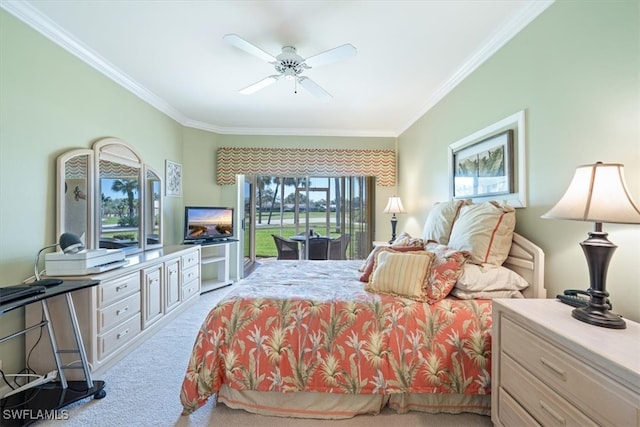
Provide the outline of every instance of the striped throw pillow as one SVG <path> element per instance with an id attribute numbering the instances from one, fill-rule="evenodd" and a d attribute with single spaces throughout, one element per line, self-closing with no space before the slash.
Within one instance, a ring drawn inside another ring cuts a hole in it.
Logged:
<path id="1" fill-rule="evenodd" d="M 424 283 L 430 268 L 431 263 L 434 256 L 433 252 L 423 251 L 419 251 L 400 253 L 388 251 L 382 251 L 376 257 L 374 268 L 367 285 L 365 285 L 365 290 L 372 292 L 394 295 L 409 298 L 420 301 L 424 301 L 426 296 L 423 291 Z"/>

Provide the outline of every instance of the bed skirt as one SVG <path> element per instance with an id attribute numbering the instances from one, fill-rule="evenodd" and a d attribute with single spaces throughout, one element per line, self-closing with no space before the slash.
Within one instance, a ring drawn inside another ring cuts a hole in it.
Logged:
<path id="1" fill-rule="evenodd" d="M 491 399 L 490 395 L 440 394 L 405 394 L 383 395 L 363 395 L 304 392 L 283 393 L 277 392 L 264 392 L 248 390 L 240 391 L 223 384 L 217 395 L 217 402 L 225 404 L 229 408 L 242 409 L 248 412 L 262 415 L 299 418 L 330 419 L 342 419 L 351 418 L 360 414 L 378 414 L 387 405 L 399 413 L 414 411 L 430 413 L 442 413 L 457 414 L 465 412 L 489 416 L 491 411 L 490 405 Z"/>

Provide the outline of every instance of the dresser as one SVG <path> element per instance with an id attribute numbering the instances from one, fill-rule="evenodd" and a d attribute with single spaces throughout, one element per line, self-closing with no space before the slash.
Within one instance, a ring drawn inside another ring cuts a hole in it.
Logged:
<path id="1" fill-rule="evenodd" d="M 579 321 L 571 316 L 571 307 L 552 299 L 499 299 L 493 301 L 492 354 L 492 422 L 497 426 L 640 426 L 640 324 L 626 320 L 627 328 L 623 330 L 602 328 Z"/>
<path id="2" fill-rule="evenodd" d="M 200 245 L 177 245 L 142 252 L 127 257 L 125 266 L 103 273 L 81 278 L 100 280 L 100 285 L 77 291 L 72 294 L 75 311 L 80 327 L 87 358 L 92 374 L 99 375 L 122 358 L 157 330 L 196 301 L 200 291 Z M 49 340 L 36 333 L 28 333 L 25 340 L 25 352 L 28 356 L 27 365 L 39 373 L 48 372 L 55 368 L 51 353 Z M 64 301 L 60 298 L 50 298 L 49 307 L 52 319 L 61 323 L 54 325 L 56 331 L 71 331 L 66 322 Z M 72 333 L 56 334 L 57 344 L 60 349 L 75 348 Z M 26 309 L 26 323 L 30 324 L 41 318 L 43 312 L 34 303 Z M 81 378 L 82 372 L 65 371 L 70 379 Z M 72 365 L 77 362 L 70 358 L 62 361 L 64 365 Z"/>

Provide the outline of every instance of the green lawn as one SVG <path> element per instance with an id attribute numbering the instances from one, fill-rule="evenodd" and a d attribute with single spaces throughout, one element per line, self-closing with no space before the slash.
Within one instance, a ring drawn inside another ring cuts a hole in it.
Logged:
<path id="1" fill-rule="evenodd" d="M 278 235 L 280 230 L 279 226 L 268 227 L 262 226 L 256 229 L 256 258 L 265 257 L 277 257 L 277 250 L 273 239 L 272 234 Z M 291 225 L 292 226 L 286 226 L 282 228 L 282 237 L 289 237 L 295 235 L 295 226 Z M 330 235 L 336 237 L 340 235 L 340 233 L 330 233 Z M 247 250 L 247 245 L 245 245 L 245 250 Z"/>

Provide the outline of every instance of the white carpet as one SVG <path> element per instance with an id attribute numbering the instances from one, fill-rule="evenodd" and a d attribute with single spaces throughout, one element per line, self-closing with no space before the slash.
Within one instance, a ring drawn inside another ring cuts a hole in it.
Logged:
<path id="1" fill-rule="evenodd" d="M 66 407 L 68 420 L 38 422 L 37 426 L 85 427 L 90 425 L 99 427 L 128 426 L 303 426 L 365 426 L 369 427 L 384 426 L 492 426 L 490 418 L 473 414 L 455 415 L 433 415 L 415 412 L 399 415 L 387 408 L 378 416 L 361 415 L 351 419 L 337 421 L 292 419 L 254 415 L 240 410 L 232 410 L 223 405 L 214 406 L 212 399 L 204 406 L 189 416 L 180 416 L 182 408 L 179 399 L 180 389 L 189 357 L 197 331 L 210 308 L 232 288 L 228 287 L 199 296 L 199 301 L 165 326 L 100 378 L 105 381 L 106 397 L 100 400 L 86 399 Z"/>

